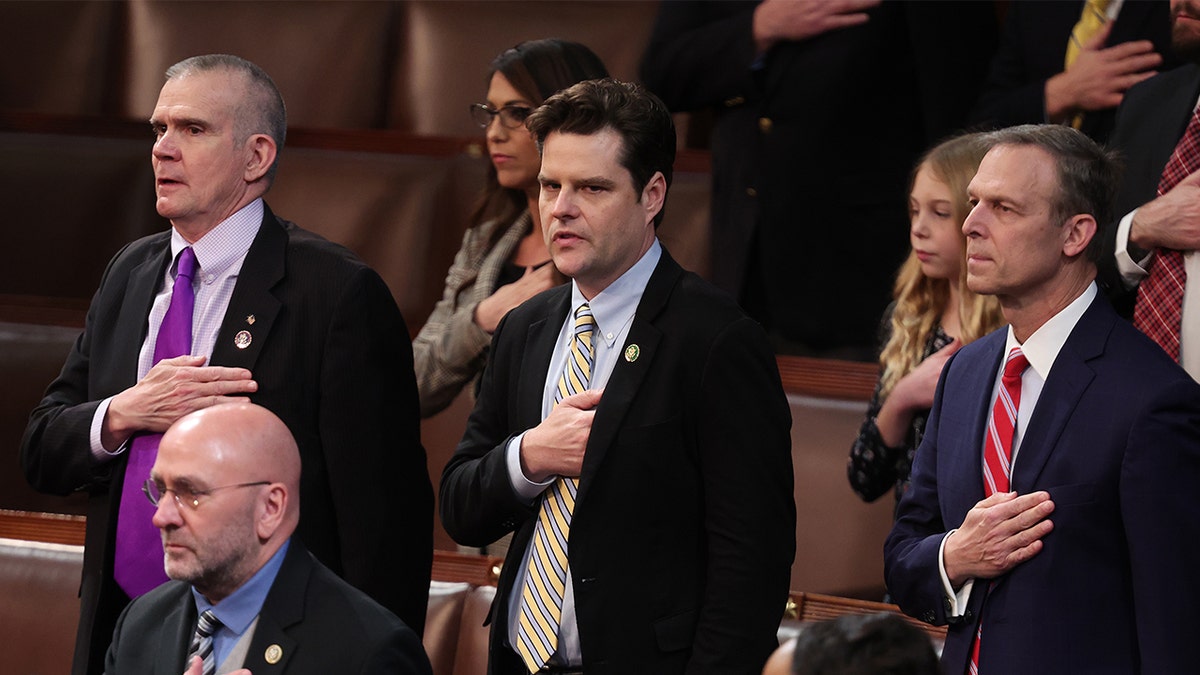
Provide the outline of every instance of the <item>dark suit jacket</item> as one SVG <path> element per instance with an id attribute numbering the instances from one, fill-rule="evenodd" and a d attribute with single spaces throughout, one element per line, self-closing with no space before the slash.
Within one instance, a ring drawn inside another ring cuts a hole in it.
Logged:
<path id="1" fill-rule="evenodd" d="M 964 619 L 950 626 L 942 658 L 946 673 L 966 673 L 971 641 L 982 613 L 981 672 L 1001 674 L 1071 673 L 1108 674 L 1194 672 L 1195 610 L 1182 600 L 1200 594 L 1200 504 L 1195 495 L 1200 479 L 1200 387 L 1155 344 L 1116 315 L 1102 295 L 1097 297 L 1069 336 L 1046 381 L 1015 460 L 1012 489 L 1023 494 L 1046 489 L 1054 502 L 1053 527 L 1038 555 L 997 578 L 988 596 L 988 581 L 976 580 Z M 937 565 L 938 547 L 946 531 L 961 525 L 967 512 L 984 497 L 981 464 L 983 439 L 993 382 L 1004 350 L 1006 328 L 964 347 L 946 364 L 925 436 L 915 458 L 911 488 L 899 505 L 899 517 L 885 545 L 887 588 L 905 612 L 931 623 L 947 623 L 947 610 Z"/>
<path id="2" fill-rule="evenodd" d="M 319 559 L 419 630 L 423 627 L 432 557 L 432 493 L 419 433 L 419 420 L 409 334 L 390 292 L 378 275 L 350 252 L 273 215 L 269 209 L 242 268 L 212 355 L 211 364 L 249 368 L 260 387 L 250 399 L 279 415 L 295 436 L 302 456 L 302 515 L 298 532 Z M 135 384 L 138 352 L 147 332 L 149 309 L 169 261 L 169 231 L 127 244 L 110 263 L 88 311 L 87 321 L 62 370 L 31 417 L 22 445 L 22 466 L 30 483 L 39 490 L 59 494 L 85 489 L 89 496 L 80 629 L 76 645 L 75 674 L 99 671 L 115 619 L 127 601 L 113 579 L 113 541 L 126 455 L 101 465 L 92 461 L 87 437 L 98 402 Z M 251 345 L 242 351 L 233 345 L 234 334 L 243 329 L 253 333 Z"/>
<path id="3" fill-rule="evenodd" d="M 617 361 L 593 420 L 571 527 L 569 555 L 584 664 L 588 673 L 757 673 L 777 643 L 775 634 L 788 591 L 795 533 L 788 409 L 774 357 L 760 328 L 715 288 L 679 267 L 665 251 L 641 298 L 626 344 L 640 346 L 640 357 Z M 534 528 L 538 505 L 520 501 L 511 487 L 504 460 L 506 441 L 541 422 L 542 394 L 554 344 L 570 307 L 570 285 L 543 293 L 511 312 L 497 329 L 479 397 L 463 439 L 443 473 L 440 503 L 445 528 L 460 544 L 481 545 L 516 529 L 492 609 L 491 672 L 525 673 L 508 643 L 508 606 L 519 566 Z"/>
<path id="4" fill-rule="evenodd" d="M 1131 317 L 1136 290 L 1129 291 L 1120 283 L 1114 256 L 1116 231 L 1119 220 L 1130 212 L 1155 198 L 1163 170 L 1175 147 L 1183 135 L 1200 95 L 1200 66 L 1189 64 L 1144 81 L 1129 90 L 1118 112 L 1117 124 L 1109 144 L 1124 160 L 1125 168 L 1114 208 L 1114 221 L 1107 224 L 1105 240 L 1108 249 L 1103 259 L 1102 275 L 1109 294 L 1121 314 Z"/>
<path id="5" fill-rule="evenodd" d="M 755 2 L 691 0 L 663 2 L 641 68 L 642 80 L 674 111 L 712 111 L 712 278 L 715 284 L 742 299 L 751 315 L 769 323 L 768 329 L 818 350 L 852 346 L 869 359 L 879 318 L 889 301 L 894 273 L 908 251 L 907 187 L 914 162 L 927 146 L 960 129 L 983 80 L 995 44 L 996 20 L 992 2 L 887 2 L 869 10 L 869 22 L 799 42 L 782 42 L 758 58 L 751 35 Z M 820 292 L 835 283 L 837 293 Z"/>
<path id="6" fill-rule="evenodd" d="M 336 674 L 429 675 L 432 669 L 418 636 L 393 614 L 322 566 L 297 540 L 293 539 L 275 580 L 264 601 L 243 666 L 256 675 L 329 675 Z M 185 661 L 198 617 L 189 584 L 173 580 L 134 600 L 119 617 L 105 661 L 105 675 L 180 675 L 188 666 Z M 282 657 L 272 665 L 264 658 L 268 646 L 280 646 Z"/>
<path id="7" fill-rule="evenodd" d="M 971 121 L 995 128 L 1031 123 L 1042 123 L 1045 119 L 1045 84 L 1049 78 L 1063 71 L 1067 42 L 1084 6 L 1083 0 L 1017 0 L 1008 4 L 1000 46 L 992 60 L 986 85 L 971 115 Z M 1135 40 L 1150 40 L 1164 60 L 1160 70 L 1165 71 L 1179 64 L 1170 47 L 1169 3 L 1165 0 L 1130 0 L 1123 3 L 1107 42 L 1108 47 Z M 1081 131 L 1103 144 L 1114 130 L 1116 110 L 1109 110 L 1086 113 Z"/>

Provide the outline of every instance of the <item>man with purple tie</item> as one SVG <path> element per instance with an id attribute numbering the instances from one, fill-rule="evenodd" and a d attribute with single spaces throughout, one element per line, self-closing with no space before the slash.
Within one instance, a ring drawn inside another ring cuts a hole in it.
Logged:
<path id="1" fill-rule="evenodd" d="M 296 533 L 321 562 L 395 613 L 420 635 L 424 620 L 432 553 L 432 493 L 419 436 L 419 417 L 409 334 L 389 290 L 378 275 L 350 252 L 275 216 L 262 199 L 271 185 L 286 132 L 285 104 L 270 77 L 254 64 L 232 55 L 193 56 L 171 67 L 150 120 L 155 139 L 152 152 L 158 213 L 171 222 L 170 230 L 130 243 L 110 262 L 88 312 L 86 324 L 61 373 L 32 414 L 22 445 L 22 467 L 34 488 L 59 495 L 85 489 L 89 494 L 81 615 L 73 673 L 99 673 L 117 615 L 131 599 L 164 581 L 161 547 L 139 488 L 154 461 L 158 436 L 184 414 L 222 402 L 250 400 L 274 412 L 294 434 L 305 466 L 301 489 L 305 507 Z"/>

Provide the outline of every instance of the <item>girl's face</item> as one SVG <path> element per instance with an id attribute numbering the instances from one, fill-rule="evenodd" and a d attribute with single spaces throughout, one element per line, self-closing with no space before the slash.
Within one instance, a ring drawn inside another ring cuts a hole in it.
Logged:
<path id="1" fill-rule="evenodd" d="M 920 262 L 924 274 L 930 278 L 944 279 L 957 283 L 961 271 L 964 253 L 964 240 L 959 219 L 955 216 L 954 205 L 957 201 L 946 184 L 937 179 L 927 164 L 921 167 L 915 177 L 909 202 L 910 224 L 910 243 Z"/>
<path id="2" fill-rule="evenodd" d="M 499 184 L 506 188 L 528 191 L 538 187 L 537 179 L 540 166 L 540 158 L 535 141 L 529 131 L 522 125 L 510 129 L 510 124 L 519 118 L 522 122 L 535 105 L 516 90 L 502 73 L 497 72 L 492 75 L 487 94 L 487 104 L 494 110 L 500 110 L 502 114 L 494 115 L 486 130 L 486 138 L 489 155 L 496 169 Z"/>

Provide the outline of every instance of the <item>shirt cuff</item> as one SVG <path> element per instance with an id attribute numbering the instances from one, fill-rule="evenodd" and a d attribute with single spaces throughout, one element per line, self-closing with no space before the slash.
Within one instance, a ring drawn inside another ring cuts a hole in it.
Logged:
<path id="1" fill-rule="evenodd" d="M 944 558 L 944 551 L 946 540 L 957 530 L 952 528 L 943 538 L 939 546 L 938 557 L 938 568 L 946 598 L 947 619 L 957 618 L 964 615 L 971 592 L 973 588 L 974 579 L 967 580 L 957 594 L 953 589 L 945 569 Z"/>
<path id="2" fill-rule="evenodd" d="M 520 461 L 520 450 L 524 432 L 522 432 L 509 441 L 506 447 L 506 463 L 511 483 L 515 493 L 530 503 L 542 493 L 557 477 L 553 477 L 540 483 L 529 480 L 522 471 Z"/>
<path id="3" fill-rule="evenodd" d="M 107 451 L 103 446 L 101 439 L 103 424 L 109 406 L 113 397 L 107 397 L 100 402 L 94 414 L 90 429 L 89 439 L 91 453 L 94 459 L 100 462 L 106 462 L 124 453 L 128 447 L 129 440 L 121 444 L 118 448 L 111 452 Z"/>
<path id="4" fill-rule="evenodd" d="M 1137 212 L 1136 208 L 1120 220 L 1116 234 L 1115 249 L 1115 259 L 1123 282 L 1127 288 L 1135 288 L 1148 274 L 1147 267 L 1153 255 L 1152 251 L 1139 260 L 1134 260 L 1129 250 L 1129 240 L 1132 222 Z"/>

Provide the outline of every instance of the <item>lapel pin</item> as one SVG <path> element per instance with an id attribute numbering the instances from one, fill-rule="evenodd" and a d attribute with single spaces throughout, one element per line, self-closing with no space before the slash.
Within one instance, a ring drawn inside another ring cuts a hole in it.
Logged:
<path id="1" fill-rule="evenodd" d="M 234 338 L 234 344 L 239 349 L 245 349 L 250 346 L 252 340 L 252 336 L 250 332 L 244 330 L 237 333 Z"/>
<path id="2" fill-rule="evenodd" d="M 272 644 L 265 649 L 264 657 L 267 663 L 272 665 L 276 664 L 281 660 L 283 653 L 282 648 L 277 644 Z"/>
<path id="3" fill-rule="evenodd" d="M 636 344 L 631 344 L 624 350 L 624 357 L 626 361 L 631 363 L 637 360 L 640 355 L 640 347 Z"/>
<path id="4" fill-rule="evenodd" d="M 252 314 L 246 317 L 246 322 L 249 326 L 254 324 L 256 320 L 255 316 Z"/>

